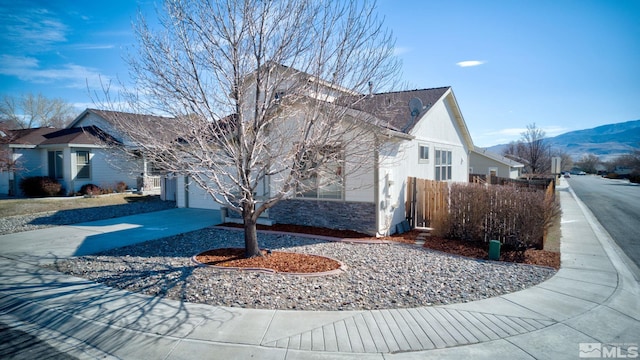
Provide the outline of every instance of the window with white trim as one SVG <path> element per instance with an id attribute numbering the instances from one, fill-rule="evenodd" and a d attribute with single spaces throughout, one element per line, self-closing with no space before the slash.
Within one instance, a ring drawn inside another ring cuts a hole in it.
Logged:
<path id="1" fill-rule="evenodd" d="M 443 150 L 435 149 L 435 180 L 439 181 L 452 180 L 452 152 L 447 150 Z"/>
<path id="2" fill-rule="evenodd" d="M 88 151 L 76 151 L 76 179 L 90 179 L 91 175 L 90 152 Z"/>
<path id="3" fill-rule="evenodd" d="M 419 162 L 422 163 L 428 162 L 429 158 L 429 146 L 427 145 L 419 145 Z"/>

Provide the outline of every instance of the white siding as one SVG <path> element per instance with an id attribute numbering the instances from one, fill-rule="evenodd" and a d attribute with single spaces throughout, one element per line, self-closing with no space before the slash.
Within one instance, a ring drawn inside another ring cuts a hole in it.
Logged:
<path id="1" fill-rule="evenodd" d="M 18 162 L 18 169 L 15 173 L 14 180 L 15 178 L 15 189 L 20 193 L 19 183 L 22 179 L 35 176 L 47 176 L 46 153 L 39 149 L 14 149 L 14 157 Z M 7 183 L 7 191 L 1 193 L 5 194 L 8 193 L 8 174 L 6 179 Z M 45 162 L 41 162 L 43 158 Z"/>
<path id="2" fill-rule="evenodd" d="M 419 120 L 410 133 L 416 138 L 412 140 L 396 140 L 396 144 L 389 144 L 387 149 L 381 152 L 379 179 L 379 233 L 384 235 L 387 231 L 391 233 L 395 232 L 395 225 L 405 220 L 406 182 L 408 177 L 414 177 L 428 179 L 435 179 L 435 150 L 452 151 L 452 182 L 468 182 L 469 170 L 469 159 L 467 145 L 464 141 L 462 131 L 458 126 L 453 112 L 444 98 L 434 104 L 424 116 Z M 429 160 L 419 160 L 419 149 L 421 145 L 429 147 Z"/>
<path id="3" fill-rule="evenodd" d="M 79 191 L 81 186 L 90 183 L 97 185 L 103 188 L 111 188 L 115 189 L 115 185 L 121 181 L 125 182 L 129 188 L 136 188 L 138 172 L 136 168 L 141 170 L 142 160 L 128 158 L 127 160 L 119 159 L 124 161 L 115 161 L 118 156 L 114 155 L 113 151 L 102 149 L 90 149 L 74 148 L 71 157 L 71 171 L 74 184 L 74 191 Z M 75 151 L 90 151 L 91 167 L 91 177 L 88 179 L 76 179 L 77 171 Z"/>
<path id="4" fill-rule="evenodd" d="M 9 194 L 9 179 L 10 177 L 9 172 L 5 171 L 1 171 L 3 172 L 0 172 L 0 194 L 5 195 Z"/>
<path id="5" fill-rule="evenodd" d="M 176 179 L 176 207 L 182 208 L 187 207 L 188 207 L 188 204 L 186 196 L 185 181 L 185 177 L 183 176 L 177 176 Z"/>
<path id="6" fill-rule="evenodd" d="M 192 208 L 213 209 L 220 209 L 221 205 L 214 201 L 210 195 L 209 195 L 200 187 L 194 182 L 189 182 L 187 185 L 187 190 L 186 194 L 188 197 L 188 207 Z M 177 192 L 181 192 L 180 188 Z M 184 181 L 181 183 L 184 184 Z"/>

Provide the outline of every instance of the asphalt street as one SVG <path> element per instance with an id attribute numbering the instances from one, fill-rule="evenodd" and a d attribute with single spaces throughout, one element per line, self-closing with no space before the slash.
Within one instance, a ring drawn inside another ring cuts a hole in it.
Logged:
<path id="1" fill-rule="evenodd" d="M 603 178 L 599 176 L 580 176 L 572 175 L 569 182 L 575 193 L 590 210 L 622 250 L 640 267 L 640 185 L 630 183 L 626 180 L 616 180 Z"/>

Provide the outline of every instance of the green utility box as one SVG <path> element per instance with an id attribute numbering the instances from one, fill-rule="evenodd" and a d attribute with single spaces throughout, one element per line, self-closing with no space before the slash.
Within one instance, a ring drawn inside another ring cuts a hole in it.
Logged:
<path id="1" fill-rule="evenodd" d="M 490 240 L 489 245 L 489 259 L 492 260 L 499 260 L 500 256 L 500 249 L 501 243 L 497 240 Z"/>

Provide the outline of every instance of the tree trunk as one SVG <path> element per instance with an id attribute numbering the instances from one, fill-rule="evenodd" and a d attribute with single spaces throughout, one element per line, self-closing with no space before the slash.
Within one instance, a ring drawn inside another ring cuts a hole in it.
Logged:
<path id="1" fill-rule="evenodd" d="M 243 211 L 244 228 L 245 250 L 245 254 L 246 258 L 259 257 L 263 256 L 258 245 L 257 236 L 257 220 L 254 216 L 253 206 L 245 203 Z"/>

